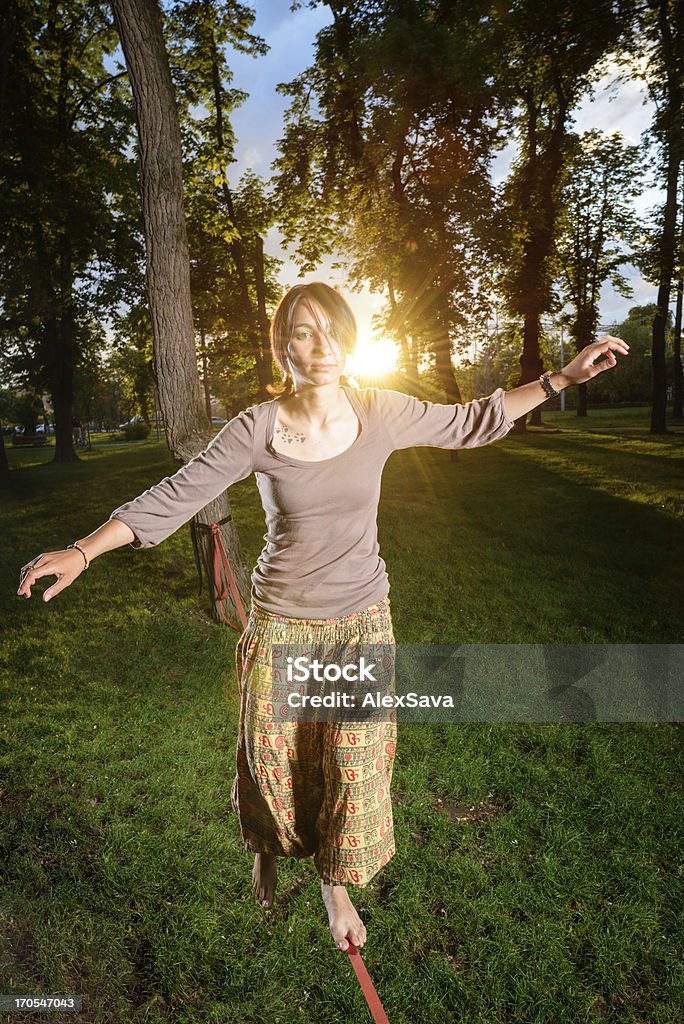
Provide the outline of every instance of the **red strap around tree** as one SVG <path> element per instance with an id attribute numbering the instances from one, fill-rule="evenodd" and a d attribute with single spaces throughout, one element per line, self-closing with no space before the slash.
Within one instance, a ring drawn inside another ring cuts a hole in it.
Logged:
<path id="1" fill-rule="evenodd" d="M 247 626 L 247 618 L 223 543 L 220 527 L 221 523 L 213 523 L 210 527 L 212 535 L 214 582 L 218 603 L 219 613 L 223 621 L 240 632 Z M 241 627 L 227 618 L 223 606 L 228 594 L 229 587 L 243 627 Z M 225 569 L 227 580 L 222 585 L 221 570 L 222 563 Z"/>

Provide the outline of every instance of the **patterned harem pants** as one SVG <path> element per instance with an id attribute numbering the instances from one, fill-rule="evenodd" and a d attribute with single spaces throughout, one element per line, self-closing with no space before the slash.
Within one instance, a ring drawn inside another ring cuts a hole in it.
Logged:
<path id="1" fill-rule="evenodd" d="M 268 852 L 290 857 L 312 856 L 320 878 L 328 884 L 364 887 L 395 853 L 390 789 L 396 744 L 396 716 L 374 721 L 275 721 L 269 699 L 272 684 L 271 651 L 274 644 L 346 643 L 395 644 L 388 597 L 358 612 L 332 619 L 305 619 L 274 615 L 252 606 L 246 627 L 236 647 L 236 664 L 240 703 L 235 777 L 231 795 L 232 806 L 238 817 L 244 847 L 254 852 Z"/>

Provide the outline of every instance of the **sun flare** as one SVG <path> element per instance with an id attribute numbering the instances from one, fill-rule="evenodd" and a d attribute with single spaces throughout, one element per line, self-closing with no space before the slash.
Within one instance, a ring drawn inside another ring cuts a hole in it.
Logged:
<path id="1" fill-rule="evenodd" d="M 347 368 L 352 375 L 364 378 L 379 378 L 391 372 L 397 368 L 398 360 L 398 347 L 392 340 L 385 338 L 375 339 L 361 336 L 358 341 L 354 354 L 348 357 Z"/>

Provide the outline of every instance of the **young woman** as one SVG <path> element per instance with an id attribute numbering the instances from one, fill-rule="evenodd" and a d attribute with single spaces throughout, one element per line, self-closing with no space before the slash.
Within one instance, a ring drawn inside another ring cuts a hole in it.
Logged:
<path id="1" fill-rule="evenodd" d="M 609 335 L 590 345 L 560 371 L 506 392 L 500 387 L 487 397 L 456 405 L 431 404 L 391 390 L 350 388 L 343 377 L 346 359 L 356 344 L 356 325 L 351 309 L 339 293 L 321 282 L 294 286 L 283 298 L 270 326 L 273 355 L 286 381 L 275 399 L 250 407 L 228 422 L 200 455 L 134 499 L 114 510 L 106 523 L 65 550 L 43 553 L 22 567 L 18 594 L 30 597 L 32 584 L 44 575 L 59 577 L 42 595 L 46 601 L 72 583 L 94 557 L 128 543 L 134 548 L 158 545 L 231 484 L 255 473 L 267 521 L 266 543 L 253 572 L 249 621 L 236 646 L 236 663 L 241 702 L 232 799 L 245 848 L 254 853 L 252 888 L 263 907 L 271 907 L 275 892 L 277 856 L 313 856 L 333 937 L 339 949 L 365 945 L 366 930 L 349 897 L 349 888 L 363 888 L 395 853 L 390 787 L 396 739 L 395 721 L 356 722 L 351 732 L 336 730 L 332 723 L 297 724 L 275 721 L 269 701 L 272 645 L 306 643 L 394 644 L 387 573 L 378 548 L 376 519 L 382 470 L 391 451 L 416 445 L 456 448 L 482 446 L 506 435 L 519 418 L 570 384 L 580 383 L 617 364 L 615 353 L 628 354 L 628 345 Z"/>

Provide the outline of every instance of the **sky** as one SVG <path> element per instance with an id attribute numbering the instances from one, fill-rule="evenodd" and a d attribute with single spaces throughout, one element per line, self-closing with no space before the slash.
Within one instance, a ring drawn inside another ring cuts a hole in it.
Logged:
<path id="1" fill-rule="evenodd" d="M 277 142 L 283 133 L 283 114 L 289 99 L 276 92 L 276 84 L 291 80 L 312 63 L 316 33 L 331 20 L 329 9 L 324 5 L 312 10 L 306 7 L 291 13 L 288 0 L 252 0 L 251 7 L 257 14 L 252 31 L 264 38 L 270 49 L 266 56 L 254 58 L 231 51 L 228 62 L 234 76 L 231 85 L 248 93 L 250 97 L 231 115 L 237 141 L 235 162 L 229 169 L 230 180 L 236 182 L 248 167 L 266 180 L 272 175 L 271 164 L 277 154 Z M 610 72 L 596 89 L 594 98 L 587 98 L 575 113 L 575 129 L 581 132 L 594 128 L 622 133 L 627 143 L 637 144 L 643 131 L 651 121 L 653 110 L 641 86 L 633 81 L 608 88 L 615 78 Z M 278 230 L 272 228 L 265 240 L 266 249 L 272 255 L 286 260 L 280 275 L 283 284 L 288 287 L 298 281 L 321 279 L 344 290 L 357 316 L 361 337 L 370 335 L 372 314 L 382 306 L 384 297 L 366 292 L 354 293 L 346 289 L 343 272 L 331 270 L 332 257 L 324 262 L 316 273 L 301 276 L 288 251 L 283 248 Z M 630 307 L 655 301 L 656 288 L 645 282 L 634 268 L 626 267 L 624 271 L 634 290 L 632 298 L 625 299 L 607 285 L 601 296 L 601 321 L 604 326 L 622 320 Z M 498 154 L 492 166 L 493 179 L 497 181 L 506 176 L 515 149 L 511 145 Z M 643 213 L 657 202 L 659 193 L 651 187 L 640 200 L 638 212 Z"/>

